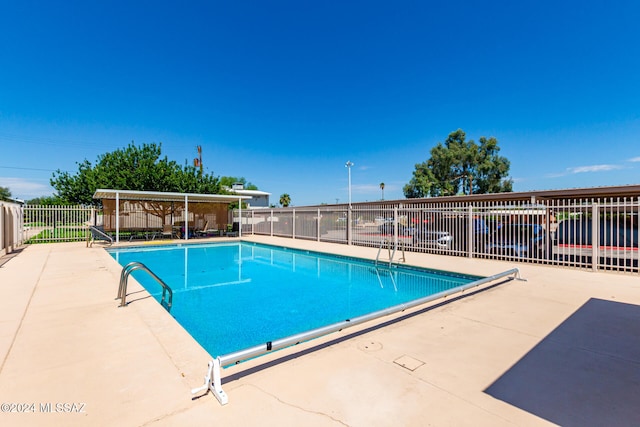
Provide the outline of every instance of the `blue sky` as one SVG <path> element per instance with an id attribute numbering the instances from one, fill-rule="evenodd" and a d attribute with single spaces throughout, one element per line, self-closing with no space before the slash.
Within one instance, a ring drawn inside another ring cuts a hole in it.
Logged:
<path id="1" fill-rule="evenodd" d="M 402 187 L 411 179 L 415 164 L 429 159 L 429 150 L 454 130 L 463 129 L 469 139 L 494 136 L 510 162 L 515 191 L 640 184 L 640 1 L 303 1 L 199 1 L 56 2 L 0 0 L 0 186 L 9 187 L 14 197 L 24 199 L 53 194 L 48 182 L 54 170 L 77 171 L 77 163 L 126 146 L 132 141 L 162 143 L 163 154 L 180 163 L 192 162 L 198 145 L 202 146 L 205 171 L 218 176 L 241 176 L 272 194 L 272 204 L 287 192 L 296 206 L 348 201 L 347 159 L 352 163 L 352 201 L 380 200 L 380 182 L 385 182 L 384 199 L 403 199 Z"/>

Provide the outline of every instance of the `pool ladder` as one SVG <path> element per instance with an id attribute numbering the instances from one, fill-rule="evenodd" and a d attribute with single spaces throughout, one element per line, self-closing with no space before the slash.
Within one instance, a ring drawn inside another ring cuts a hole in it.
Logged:
<path id="1" fill-rule="evenodd" d="M 121 299 L 120 307 L 126 307 L 126 301 L 128 278 L 131 273 L 136 270 L 141 270 L 145 271 L 161 285 L 163 289 L 161 302 L 161 305 L 169 311 L 171 310 L 173 293 L 170 287 L 160 279 L 160 278 L 141 262 L 131 262 L 122 268 L 118 292 L 116 299 Z M 168 300 L 165 298 L 168 292 Z"/>
<path id="2" fill-rule="evenodd" d="M 378 265 L 380 255 L 385 244 L 388 250 L 389 258 L 389 266 L 391 266 L 397 250 L 398 248 L 398 243 L 396 242 L 393 246 L 393 252 L 392 249 L 392 242 L 390 238 L 386 238 L 381 240 L 378 253 L 376 257 L 375 265 Z M 406 262 L 405 253 L 405 248 L 404 242 L 401 249 L 402 253 L 402 256 L 400 260 L 402 262 Z"/>

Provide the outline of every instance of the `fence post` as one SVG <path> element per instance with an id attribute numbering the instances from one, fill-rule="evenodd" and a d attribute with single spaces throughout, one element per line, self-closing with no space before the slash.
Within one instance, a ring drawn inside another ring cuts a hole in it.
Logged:
<path id="1" fill-rule="evenodd" d="M 115 223 L 116 239 L 115 243 L 119 245 L 120 229 L 120 207 L 119 192 L 116 192 L 115 207 Z M 171 215 L 173 216 L 173 202 L 172 205 L 172 210 Z M 172 219 L 172 224 L 173 222 L 173 218 Z"/>
<path id="2" fill-rule="evenodd" d="M 591 211 L 592 219 L 591 230 L 592 262 L 592 269 L 594 272 L 598 270 L 599 260 L 599 251 L 600 245 L 604 242 L 600 242 L 600 236 L 599 227 L 600 223 L 599 206 L 598 202 L 593 202 Z"/>
<path id="3" fill-rule="evenodd" d="M 20 229 L 18 237 L 18 242 L 20 245 L 24 243 L 26 239 L 24 233 L 24 205 L 21 205 L 18 209 L 18 222 Z"/>
<path id="4" fill-rule="evenodd" d="M 292 239 L 295 239 L 296 237 L 296 221 L 295 212 L 295 208 L 293 208 L 292 211 Z"/>
<path id="5" fill-rule="evenodd" d="M 348 245 L 352 245 L 352 235 L 351 231 L 352 223 L 352 209 L 350 205 L 348 208 L 347 228 L 346 233 L 347 231 L 347 243 Z"/>
<path id="6" fill-rule="evenodd" d="M 473 257 L 474 239 L 474 232 L 473 209 L 473 205 L 469 203 L 468 210 L 467 236 L 467 247 L 468 257 L 471 258 Z"/>
<path id="7" fill-rule="evenodd" d="M 551 227 L 553 226 L 553 222 L 551 217 L 553 213 L 552 207 L 553 201 L 549 201 L 545 200 L 543 203 L 545 207 L 544 228 L 544 233 L 545 243 L 544 254 L 539 262 L 547 263 L 551 263 L 553 257 L 552 254 L 552 240 L 554 235 L 552 234 Z"/>
<path id="8" fill-rule="evenodd" d="M 396 205 L 393 212 L 394 218 L 394 223 L 393 221 L 394 227 L 394 247 L 397 248 L 398 246 L 398 241 L 399 227 L 400 225 L 398 221 L 398 209 Z"/>
<path id="9" fill-rule="evenodd" d="M 274 209 L 270 210 L 270 236 L 273 237 L 273 218 L 274 220 L 273 214 L 273 210 Z"/>
<path id="10" fill-rule="evenodd" d="M 320 241 L 321 231 L 321 216 L 320 218 L 321 213 L 319 207 L 317 210 L 317 229 L 316 231 L 317 235 L 317 239 L 318 243 Z"/>

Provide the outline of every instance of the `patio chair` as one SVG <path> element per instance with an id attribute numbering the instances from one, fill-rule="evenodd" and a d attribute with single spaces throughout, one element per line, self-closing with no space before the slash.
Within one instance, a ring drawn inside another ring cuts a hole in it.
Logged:
<path id="1" fill-rule="evenodd" d="M 203 235 L 208 228 L 209 223 L 207 220 L 204 225 L 201 229 L 194 230 L 195 235 L 199 236 Z"/>
<path id="2" fill-rule="evenodd" d="M 209 224 L 208 220 L 205 224 L 203 229 L 201 230 L 196 231 L 196 234 L 201 237 L 204 237 L 215 236 L 219 235 L 219 231 L 217 227 L 217 224 L 215 228 L 209 228 Z"/>
<path id="3" fill-rule="evenodd" d="M 229 237 L 238 237 L 239 233 L 239 226 L 240 224 L 236 222 L 234 222 L 229 228 L 230 228 L 230 230 L 226 232 L 226 236 Z"/>
<path id="4" fill-rule="evenodd" d="M 177 236 L 172 225 L 170 224 L 164 224 L 163 227 L 162 234 L 161 232 L 162 237 L 167 237 L 171 239 L 177 238 Z"/>
<path id="5" fill-rule="evenodd" d="M 90 226 L 89 228 L 91 235 L 90 246 L 91 248 L 95 241 L 103 241 L 108 242 L 109 245 L 113 244 L 113 238 L 105 232 L 103 226 Z"/>

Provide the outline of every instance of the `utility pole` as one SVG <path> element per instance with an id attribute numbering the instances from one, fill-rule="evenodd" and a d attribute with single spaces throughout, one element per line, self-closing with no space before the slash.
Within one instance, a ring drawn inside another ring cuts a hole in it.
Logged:
<path id="1" fill-rule="evenodd" d="M 199 167 L 200 171 L 200 175 L 202 176 L 203 172 L 202 154 L 202 150 L 201 146 L 197 146 L 198 158 L 195 158 L 194 161 L 194 165 L 195 167 Z"/>

